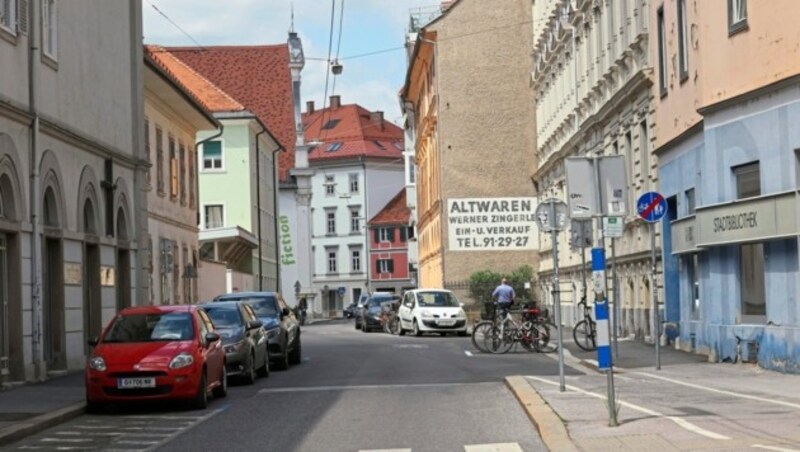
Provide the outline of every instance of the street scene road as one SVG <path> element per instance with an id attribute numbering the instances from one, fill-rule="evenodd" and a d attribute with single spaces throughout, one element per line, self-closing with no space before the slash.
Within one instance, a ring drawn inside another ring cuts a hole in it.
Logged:
<path id="1" fill-rule="evenodd" d="M 549 356 L 521 351 L 504 355 L 481 354 L 474 350 L 469 338 L 433 335 L 418 337 L 388 335 L 380 333 L 365 334 L 353 328 L 353 321 L 339 320 L 308 326 L 303 329 L 304 356 L 302 364 L 284 372 L 275 371 L 252 386 L 232 385 L 226 399 L 212 400 L 206 411 L 188 411 L 167 406 L 119 408 L 100 415 L 84 415 L 9 446 L 9 450 L 156 450 L 175 451 L 227 449 L 322 451 L 340 450 L 346 451 L 396 449 L 401 450 L 465 451 L 469 446 L 498 445 L 500 451 L 545 450 L 533 425 L 503 380 L 506 375 L 520 374 L 544 376 L 557 375 L 557 362 Z"/>

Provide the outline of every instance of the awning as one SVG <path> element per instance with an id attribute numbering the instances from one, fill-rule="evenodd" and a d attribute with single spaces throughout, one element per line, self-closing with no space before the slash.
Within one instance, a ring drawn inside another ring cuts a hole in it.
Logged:
<path id="1" fill-rule="evenodd" d="M 199 232 L 199 242 L 201 247 L 207 243 L 216 244 L 217 248 L 217 253 L 214 259 L 228 263 L 229 267 L 238 265 L 244 258 L 251 258 L 252 251 L 258 247 L 258 241 L 256 236 L 240 227 L 219 228 L 203 230 Z"/>

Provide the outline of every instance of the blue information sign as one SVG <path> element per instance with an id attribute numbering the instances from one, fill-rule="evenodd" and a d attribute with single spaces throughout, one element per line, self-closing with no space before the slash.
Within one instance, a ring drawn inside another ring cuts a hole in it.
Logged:
<path id="1" fill-rule="evenodd" d="M 640 217 L 644 220 L 651 223 L 655 223 L 661 220 L 667 211 L 667 203 L 665 198 L 658 192 L 647 192 L 639 197 L 637 203 L 637 210 Z"/>

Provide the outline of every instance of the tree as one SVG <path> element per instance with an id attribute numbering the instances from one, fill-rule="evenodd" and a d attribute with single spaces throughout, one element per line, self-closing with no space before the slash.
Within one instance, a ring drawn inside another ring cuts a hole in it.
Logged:
<path id="1" fill-rule="evenodd" d="M 500 283 L 503 277 L 507 278 L 508 284 L 514 289 L 519 303 L 533 300 L 532 289 L 525 289 L 525 282 L 531 283 L 531 287 L 533 287 L 534 277 L 532 266 L 524 265 L 507 274 L 503 274 L 489 270 L 484 270 L 478 271 L 469 276 L 469 292 L 472 299 L 481 306 L 481 314 L 482 318 L 488 318 L 491 314 L 493 298 L 492 294 L 494 290 Z"/>

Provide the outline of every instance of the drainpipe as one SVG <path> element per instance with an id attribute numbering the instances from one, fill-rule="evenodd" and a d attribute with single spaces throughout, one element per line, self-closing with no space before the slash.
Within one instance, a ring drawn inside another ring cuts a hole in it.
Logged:
<path id="1" fill-rule="evenodd" d="M 31 253 L 32 301 L 32 351 L 35 380 L 44 380 L 46 371 L 43 367 L 42 324 L 42 294 L 41 271 L 42 243 L 41 226 L 39 218 L 40 190 L 40 180 L 38 156 L 38 139 L 40 123 L 37 106 L 38 63 L 40 56 L 40 30 L 38 18 L 39 12 L 39 2 L 33 1 L 29 2 L 30 14 L 34 19 L 29 21 L 29 27 L 30 31 L 28 35 L 29 44 L 28 65 L 29 111 L 32 117 L 30 128 L 29 153 L 30 161 L 30 187 L 29 191 L 30 219 L 32 227 Z"/>
<path id="2" fill-rule="evenodd" d="M 272 151 L 273 171 L 273 199 L 274 205 L 273 207 L 274 213 L 273 217 L 274 223 L 275 255 L 276 269 L 276 291 L 280 293 L 282 289 L 281 284 L 280 265 L 281 267 L 279 240 L 279 219 L 278 215 L 279 211 L 279 166 L 276 154 L 281 151 L 286 151 L 286 149 L 278 142 L 278 147 Z"/>
<path id="3" fill-rule="evenodd" d="M 258 274 L 259 278 L 258 283 L 258 290 L 263 292 L 263 276 L 262 247 L 262 236 L 261 213 L 261 200 L 260 193 L 261 189 L 260 176 L 260 146 L 259 137 L 267 131 L 262 128 L 262 130 L 256 134 L 255 138 L 256 144 L 256 187 L 257 209 L 257 223 L 258 255 Z"/>
<path id="4" fill-rule="evenodd" d="M 365 239 L 365 243 L 364 254 L 366 266 L 366 282 L 367 294 L 371 296 L 370 285 L 371 259 L 371 255 L 369 247 L 369 230 L 368 226 L 369 214 L 367 175 L 367 171 L 366 162 L 363 156 L 359 157 L 362 163 L 362 167 L 364 171 L 364 182 L 363 186 L 364 198 L 364 225 L 362 229 L 364 231 Z"/>

